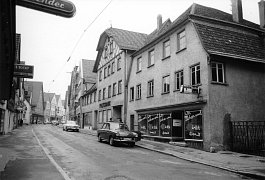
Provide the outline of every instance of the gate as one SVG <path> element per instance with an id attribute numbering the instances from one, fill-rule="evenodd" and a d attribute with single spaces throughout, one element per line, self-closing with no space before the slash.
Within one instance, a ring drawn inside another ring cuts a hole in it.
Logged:
<path id="1" fill-rule="evenodd" d="M 261 156 L 265 156 L 265 121 L 235 121 L 231 123 L 232 128 L 231 126 L 232 134 L 231 132 L 232 138 L 232 151 L 248 154 L 256 155 Z"/>

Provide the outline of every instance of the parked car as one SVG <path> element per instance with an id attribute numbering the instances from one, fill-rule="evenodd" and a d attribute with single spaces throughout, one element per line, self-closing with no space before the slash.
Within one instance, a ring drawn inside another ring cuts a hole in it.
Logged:
<path id="1" fill-rule="evenodd" d="M 64 124 L 63 125 L 63 130 L 66 131 L 70 130 L 79 132 L 79 128 L 80 128 L 78 124 L 77 125 L 76 121 L 68 121 Z"/>
<path id="2" fill-rule="evenodd" d="M 103 140 L 107 141 L 112 146 L 119 142 L 128 144 L 129 145 L 133 147 L 135 144 L 135 142 L 139 140 L 138 136 L 139 136 L 137 133 L 129 131 L 129 130 L 126 124 L 118 122 L 107 122 L 102 125 L 102 128 L 97 130 L 97 135 L 99 143 L 100 142 Z"/>
<path id="3" fill-rule="evenodd" d="M 46 120 L 45 119 L 44 124 L 50 124 L 52 123 L 48 120 Z"/>
<path id="4" fill-rule="evenodd" d="M 52 125 L 59 125 L 59 121 L 57 120 L 53 120 L 52 123 Z"/>

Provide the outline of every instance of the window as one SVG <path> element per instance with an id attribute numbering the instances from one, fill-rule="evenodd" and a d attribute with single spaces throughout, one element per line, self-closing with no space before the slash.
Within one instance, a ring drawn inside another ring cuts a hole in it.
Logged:
<path id="1" fill-rule="evenodd" d="M 152 97 L 154 94 L 154 80 L 152 80 L 148 82 L 148 97 Z"/>
<path id="2" fill-rule="evenodd" d="M 118 81 L 118 94 L 121 94 L 122 92 L 122 80 Z"/>
<path id="3" fill-rule="evenodd" d="M 185 38 L 186 34 L 185 36 L 185 30 L 183 30 L 183 31 L 177 34 L 177 47 L 178 49 L 177 50 L 179 51 L 185 48 L 186 48 L 186 36 Z"/>
<path id="4" fill-rule="evenodd" d="M 104 70 L 104 78 L 108 77 L 107 76 L 107 67 L 105 67 Z"/>
<path id="5" fill-rule="evenodd" d="M 225 83 L 224 72 L 224 64 L 222 63 L 213 62 L 211 63 L 212 75 L 212 81 L 215 82 L 221 83 Z"/>
<path id="6" fill-rule="evenodd" d="M 102 115 L 102 111 L 99 111 L 99 123 L 100 123 L 104 122 L 102 121 L 103 117 Z"/>
<path id="7" fill-rule="evenodd" d="M 162 79 L 162 93 L 169 93 L 170 87 L 170 77 L 168 74 L 166 77 L 165 75 Z"/>
<path id="8" fill-rule="evenodd" d="M 92 94 L 89 95 L 90 99 L 90 105 L 92 102 Z"/>
<path id="9" fill-rule="evenodd" d="M 111 67 L 111 73 L 113 74 L 115 70 L 115 61 L 113 61 Z"/>
<path id="10" fill-rule="evenodd" d="M 141 99 L 141 84 L 138 84 L 136 87 L 136 99 Z"/>
<path id="11" fill-rule="evenodd" d="M 142 69 L 142 58 L 140 56 L 137 60 L 137 72 L 141 71 Z"/>
<path id="12" fill-rule="evenodd" d="M 191 69 L 191 85 L 194 86 L 192 85 L 197 85 L 201 83 L 200 78 L 200 65 L 198 64 L 199 65 L 192 66 Z"/>
<path id="13" fill-rule="evenodd" d="M 102 69 L 99 73 L 99 81 L 103 80 L 102 79 Z"/>
<path id="14" fill-rule="evenodd" d="M 117 60 L 117 71 L 121 69 L 121 59 L 120 56 Z"/>
<path id="15" fill-rule="evenodd" d="M 109 85 L 108 88 L 108 98 L 112 97 L 111 96 L 111 85 Z"/>
<path id="16" fill-rule="evenodd" d="M 111 65 L 109 63 L 108 68 L 108 76 L 110 76 L 111 72 Z"/>
<path id="17" fill-rule="evenodd" d="M 133 101 L 134 99 L 134 87 L 131 87 L 130 90 L 130 101 Z"/>
<path id="18" fill-rule="evenodd" d="M 149 51 L 148 56 L 148 67 L 154 65 L 154 50 L 150 50 L 152 51 Z"/>
<path id="19" fill-rule="evenodd" d="M 113 83 L 113 96 L 117 95 L 116 94 L 116 90 L 117 92 L 116 87 L 117 86 L 116 83 Z"/>
<path id="20" fill-rule="evenodd" d="M 170 40 L 168 40 L 164 42 L 163 45 L 163 58 L 166 58 L 170 56 Z"/>
<path id="21" fill-rule="evenodd" d="M 183 70 L 176 72 L 175 75 L 175 90 L 180 90 L 181 84 L 182 86 L 184 81 L 183 74 Z"/>
<path id="22" fill-rule="evenodd" d="M 106 88 L 103 88 L 103 92 L 102 95 L 103 95 L 102 99 L 104 100 L 106 96 L 105 97 L 106 93 Z"/>
<path id="23" fill-rule="evenodd" d="M 101 90 L 99 90 L 98 97 L 98 101 L 101 101 Z"/>
<path id="24" fill-rule="evenodd" d="M 94 93 L 94 102 L 96 102 L 96 90 Z"/>

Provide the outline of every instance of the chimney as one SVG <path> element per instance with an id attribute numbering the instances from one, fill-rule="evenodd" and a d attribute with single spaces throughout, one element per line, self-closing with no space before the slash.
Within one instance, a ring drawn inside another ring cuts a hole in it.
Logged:
<path id="1" fill-rule="evenodd" d="M 231 0 L 232 2 L 232 13 L 233 21 L 238 23 L 242 22 L 243 18 L 242 5 L 242 4 L 241 0 Z"/>
<path id="2" fill-rule="evenodd" d="M 157 31 L 158 29 L 159 31 L 162 26 L 162 16 L 159 14 L 157 17 Z"/>
<path id="3" fill-rule="evenodd" d="M 262 0 L 258 3 L 259 7 L 259 11 L 260 23 L 260 27 L 263 29 L 265 29 L 265 1 L 263 0 Z"/>

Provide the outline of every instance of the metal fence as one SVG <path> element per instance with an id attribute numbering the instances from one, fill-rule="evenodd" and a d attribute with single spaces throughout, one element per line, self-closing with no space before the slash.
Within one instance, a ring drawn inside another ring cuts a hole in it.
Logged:
<path id="1" fill-rule="evenodd" d="M 232 151 L 249 154 L 261 156 L 265 156 L 265 121 L 240 121 L 234 122 L 236 121 L 232 122 L 231 123 L 232 128 L 231 126 L 232 134 L 231 132 L 232 138 Z"/>

